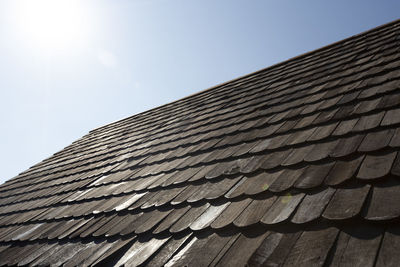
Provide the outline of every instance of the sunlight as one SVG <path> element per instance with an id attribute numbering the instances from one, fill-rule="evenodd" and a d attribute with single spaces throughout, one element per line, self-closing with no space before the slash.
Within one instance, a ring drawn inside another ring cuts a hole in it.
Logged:
<path id="1" fill-rule="evenodd" d="M 82 2 L 73 0 L 28 0 L 24 1 L 15 1 L 15 18 L 17 21 L 19 29 L 28 39 L 31 44 L 37 45 L 42 48 L 49 49 L 64 49 L 80 42 L 86 37 L 85 29 L 87 16 L 83 11 Z"/>

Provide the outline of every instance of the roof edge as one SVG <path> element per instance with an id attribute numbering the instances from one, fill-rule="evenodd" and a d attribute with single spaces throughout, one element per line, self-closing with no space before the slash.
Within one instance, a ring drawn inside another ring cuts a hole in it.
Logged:
<path id="1" fill-rule="evenodd" d="M 254 75 L 259 73 L 279 66 L 287 63 L 313 54 L 332 47 L 350 40 L 360 36 L 365 35 L 369 33 L 389 26 L 400 22 L 400 18 L 395 20 L 394 20 L 368 30 L 366 30 L 360 33 L 352 35 L 343 39 L 329 44 L 321 47 L 301 54 L 287 59 L 256 71 L 249 73 L 227 81 L 218 84 L 203 90 L 164 104 L 135 114 L 128 117 L 111 122 L 98 127 L 92 130 L 90 130 L 88 134 L 90 134 L 103 128 L 111 125 L 115 123 L 122 122 L 136 116 L 155 110 L 192 97 L 217 88 L 238 80 Z"/>

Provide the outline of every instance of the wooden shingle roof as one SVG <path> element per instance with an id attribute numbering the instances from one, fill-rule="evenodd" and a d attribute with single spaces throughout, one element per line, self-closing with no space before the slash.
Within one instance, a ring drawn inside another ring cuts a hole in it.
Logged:
<path id="1" fill-rule="evenodd" d="M 75 142 L 0 186 L 0 265 L 86 265 L 216 266 L 396 266 L 400 261 L 400 44 L 400 20 L 380 27 L 171 103 L 96 129 Z"/>

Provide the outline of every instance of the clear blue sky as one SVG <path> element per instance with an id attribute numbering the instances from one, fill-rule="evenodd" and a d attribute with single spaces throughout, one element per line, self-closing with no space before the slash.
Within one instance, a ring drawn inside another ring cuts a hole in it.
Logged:
<path id="1" fill-rule="evenodd" d="M 45 3 L 41 0 L 32 1 L 38 6 L 15 0 L 0 0 L 0 163 L 0 183 L 60 150 L 92 129 L 183 97 L 215 85 L 342 39 L 399 18 L 400 1 L 370 1 L 366 0 L 348 1 L 251 1 L 137 0 L 79 1 L 68 7 Z"/>

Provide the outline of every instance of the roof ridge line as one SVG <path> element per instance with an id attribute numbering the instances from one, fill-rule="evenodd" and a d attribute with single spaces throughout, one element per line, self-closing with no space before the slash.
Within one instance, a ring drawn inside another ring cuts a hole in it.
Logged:
<path id="1" fill-rule="evenodd" d="M 82 138 L 95 132 L 102 128 L 109 126 L 113 124 L 127 120 L 133 117 L 141 115 L 172 104 L 183 100 L 189 98 L 199 95 L 205 92 L 210 91 L 217 88 L 233 82 L 262 72 L 276 67 L 298 59 L 305 57 L 329 48 L 345 42 L 367 34 L 387 27 L 400 22 L 400 18 L 395 20 L 362 32 L 357 34 L 355 34 L 340 40 L 321 47 L 301 54 L 287 59 L 256 71 L 249 73 L 243 75 L 238 77 L 218 84 L 208 88 L 200 91 L 181 98 L 161 105 L 132 115 L 125 118 L 114 121 L 95 128 L 91 130 L 86 134 Z"/>

